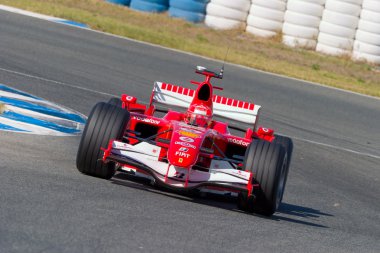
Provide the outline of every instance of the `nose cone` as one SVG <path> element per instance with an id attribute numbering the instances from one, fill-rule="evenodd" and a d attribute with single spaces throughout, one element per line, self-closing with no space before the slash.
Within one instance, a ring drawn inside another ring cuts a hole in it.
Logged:
<path id="1" fill-rule="evenodd" d="M 169 163 L 175 166 L 186 168 L 191 168 L 197 162 L 199 151 L 203 141 L 204 132 L 190 127 L 185 124 L 179 124 L 181 125 L 176 125 L 173 130 L 171 142 L 170 146 L 168 150 L 168 157 Z"/>

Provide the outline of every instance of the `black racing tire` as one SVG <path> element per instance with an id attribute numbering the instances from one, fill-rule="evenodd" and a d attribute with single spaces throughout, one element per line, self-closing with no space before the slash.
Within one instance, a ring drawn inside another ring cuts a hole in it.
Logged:
<path id="1" fill-rule="evenodd" d="M 286 173 L 286 177 L 285 186 L 286 184 L 290 168 L 291 158 L 292 160 L 293 146 L 293 142 L 291 138 L 283 136 L 277 135 L 275 135 L 275 139 L 271 142 L 277 144 L 278 144 L 284 147 L 285 151 L 287 155 L 287 164 Z"/>
<path id="2" fill-rule="evenodd" d="M 111 162 L 106 164 L 101 161 L 103 153 L 102 148 L 107 148 L 110 140 L 113 139 L 120 140 L 123 136 L 125 129 L 130 117 L 130 115 L 128 111 L 106 103 L 102 102 L 95 105 L 90 113 L 81 138 L 80 144 L 78 149 L 76 161 L 77 169 L 81 172 L 85 174 L 105 179 L 110 179 L 115 173 L 115 164 Z"/>
<path id="3" fill-rule="evenodd" d="M 122 100 L 120 98 L 114 97 L 112 98 L 108 101 L 108 104 L 118 107 L 120 107 L 121 109 L 122 105 Z"/>
<path id="4" fill-rule="evenodd" d="M 285 148 L 287 155 L 287 166 L 290 167 L 291 159 L 292 159 L 293 147 L 293 142 L 291 138 L 283 136 L 277 135 L 275 135 L 275 139 L 271 142 L 274 143 L 279 144 Z"/>
<path id="5" fill-rule="evenodd" d="M 238 200 L 238 208 L 244 211 L 259 213 L 270 217 L 279 207 L 284 190 L 286 178 L 286 173 L 287 155 L 284 148 L 280 145 L 262 140 L 254 140 L 248 147 L 245 154 L 245 161 L 243 166 L 243 170 L 247 170 L 252 172 L 254 176 L 252 184 L 259 184 L 259 189 L 253 189 L 253 196 L 249 196 L 245 193 L 240 193 Z"/>

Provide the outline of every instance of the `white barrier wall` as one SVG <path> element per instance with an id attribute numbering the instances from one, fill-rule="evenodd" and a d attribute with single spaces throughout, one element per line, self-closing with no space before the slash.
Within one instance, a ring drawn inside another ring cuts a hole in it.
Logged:
<path id="1" fill-rule="evenodd" d="M 250 0 L 211 0 L 207 6 L 206 11 L 205 24 L 210 27 L 217 29 L 232 29 L 241 27 L 245 26 L 248 13 L 250 6 Z"/>
<path id="2" fill-rule="evenodd" d="M 352 55 L 353 59 L 358 60 L 365 60 L 373 63 L 380 64 L 380 0 L 363 0 L 362 9 L 354 43 L 353 53 Z"/>
<path id="3" fill-rule="evenodd" d="M 315 51 L 333 55 L 351 54 L 353 48 L 354 40 L 361 10 L 361 5 L 363 0 L 327 0 L 326 3 L 319 29 L 320 31 L 318 38 L 318 43 Z"/>
<path id="4" fill-rule="evenodd" d="M 252 0 L 252 2 L 247 20 L 247 24 L 246 31 L 260 37 L 271 37 L 275 36 L 281 32 L 283 24 L 286 7 L 286 0 Z"/>
<path id="5" fill-rule="evenodd" d="M 286 12 L 284 18 L 284 22 L 282 31 L 283 35 L 283 43 L 289 46 L 294 47 L 298 47 L 298 46 L 306 48 L 313 49 L 316 47 L 318 34 L 319 34 L 319 26 L 324 7 L 325 0 L 288 0 Z"/>
<path id="6" fill-rule="evenodd" d="M 244 28 L 249 33 L 262 37 L 271 37 L 282 33 L 282 40 L 284 44 L 293 47 L 301 47 L 315 50 L 322 53 L 333 55 L 351 55 L 353 60 L 364 60 L 380 65 L 380 0 L 211 0 L 207 5 L 206 9 L 205 24 L 213 29 L 227 29 Z M 169 0 L 172 4 L 188 7 L 190 2 L 197 6 L 201 4 L 205 5 L 209 0 Z M 137 2 L 151 2 L 155 6 L 159 2 L 168 0 L 131 0 Z M 186 19 L 195 22 L 194 17 Z"/>

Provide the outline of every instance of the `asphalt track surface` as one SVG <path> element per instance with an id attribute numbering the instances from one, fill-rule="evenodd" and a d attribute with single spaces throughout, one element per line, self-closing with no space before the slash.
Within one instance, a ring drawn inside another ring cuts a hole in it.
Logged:
<path id="1" fill-rule="evenodd" d="M 271 219 L 238 211 L 230 199 L 183 196 L 155 189 L 143 183 L 120 177 L 106 181 L 80 174 L 74 166 L 79 137 L 49 137 L 0 132 L 0 252 L 380 252 L 380 100 L 271 75 L 227 64 L 224 81 L 215 83 L 225 87 L 224 94 L 240 99 L 247 99 L 263 106 L 261 125 L 271 127 L 284 134 L 295 137 L 295 150 L 283 204 Z M 109 100 L 110 96 L 126 92 L 147 102 L 153 81 L 159 80 L 190 86 L 186 80 L 199 79 L 193 72 L 196 64 L 218 68 L 220 63 L 193 56 L 93 32 L 0 11 L 0 82 L 87 114 L 96 102 Z"/>

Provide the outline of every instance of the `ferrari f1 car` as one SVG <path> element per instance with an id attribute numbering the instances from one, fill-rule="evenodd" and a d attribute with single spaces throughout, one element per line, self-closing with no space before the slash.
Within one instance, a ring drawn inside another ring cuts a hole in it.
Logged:
<path id="1" fill-rule="evenodd" d="M 275 135 L 272 129 L 257 126 L 260 106 L 255 104 L 212 94 L 215 89 L 223 90 L 211 84 L 211 78 L 223 78 L 223 68 L 218 74 L 198 65 L 195 72 L 206 77 L 203 82 L 191 82 L 199 87 L 192 89 L 161 82 L 155 82 L 148 106 L 138 102 L 135 96 L 124 94 L 119 98 L 112 98 L 108 103 L 100 102 L 94 106 L 89 116 L 82 136 L 77 155 L 77 169 L 85 174 L 106 179 L 112 178 L 117 170 L 150 179 L 153 184 L 159 185 L 178 191 L 215 191 L 237 195 L 238 208 L 243 211 L 258 213 L 269 216 L 277 210 L 282 200 L 287 179 L 293 146 L 290 138 Z M 231 122 L 249 125 L 248 129 L 234 126 Z M 230 129 L 241 130 L 241 136 L 231 134 Z M 216 119 L 214 115 L 228 120 L 224 122 Z"/>

